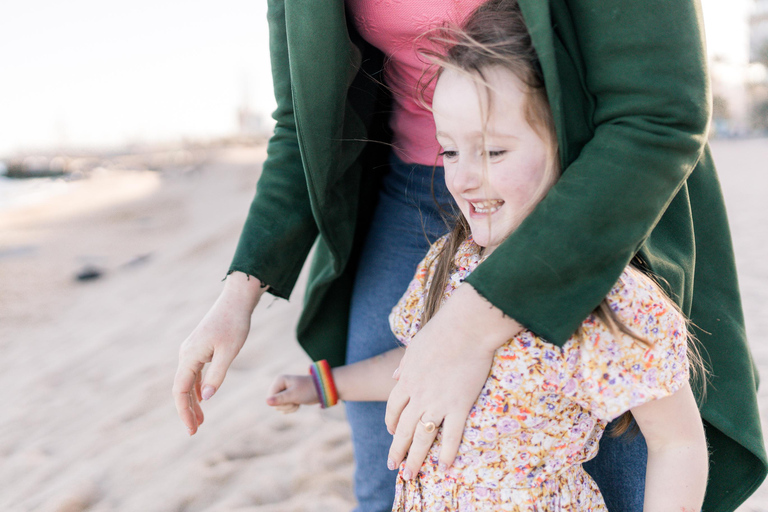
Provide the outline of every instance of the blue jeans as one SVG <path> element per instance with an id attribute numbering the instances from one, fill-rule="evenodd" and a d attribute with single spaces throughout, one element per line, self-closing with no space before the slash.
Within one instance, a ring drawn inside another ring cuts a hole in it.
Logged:
<path id="1" fill-rule="evenodd" d="M 353 363 L 382 353 L 400 345 L 389 329 L 388 317 L 392 308 L 404 293 L 419 263 L 425 255 L 431 243 L 448 231 L 431 194 L 432 170 L 429 166 L 406 164 L 392 156 L 389 173 L 384 178 L 373 220 L 364 245 L 356 276 L 350 313 L 347 355 L 347 363 Z M 385 465 L 391 441 L 384 422 L 386 404 L 382 402 L 346 402 L 346 413 L 351 426 L 355 458 L 355 492 L 358 502 L 357 512 L 389 512 L 394 498 L 396 471 L 389 471 Z M 585 466 L 604 492 L 610 512 L 640 512 L 642 508 L 645 467 L 645 443 L 640 436 L 632 442 L 604 438 L 600 446 L 600 456 Z M 453 202 L 444 184 L 443 168 L 437 167 L 434 179 L 435 198 L 448 210 Z"/>

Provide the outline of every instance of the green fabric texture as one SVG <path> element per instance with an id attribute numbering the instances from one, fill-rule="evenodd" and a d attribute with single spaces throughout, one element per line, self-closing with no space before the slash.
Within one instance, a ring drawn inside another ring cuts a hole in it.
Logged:
<path id="1" fill-rule="evenodd" d="M 519 0 L 542 66 L 556 124 L 563 177 L 521 225 L 467 280 L 496 307 L 560 347 L 607 293 L 631 258 L 638 253 L 694 323 L 713 376 L 701 409 L 711 450 L 710 478 L 704 511 L 733 511 L 762 481 L 768 471 L 756 399 L 757 375 L 746 340 L 727 218 L 714 166 L 706 141 L 709 118 L 709 91 L 699 3 L 689 0 L 549 0 Z M 230 271 L 244 271 L 270 285 L 270 292 L 287 299 L 313 243 L 314 255 L 297 338 L 312 359 L 328 359 L 333 367 L 344 362 L 349 303 L 356 256 L 365 228 L 365 216 L 376 200 L 371 160 L 366 161 L 377 108 L 381 110 L 382 89 L 368 76 L 381 67 L 381 54 L 360 40 L 346 24 L 343 0 L 269 0 L 270 41 L 276 100 L 276 129 Z"/>

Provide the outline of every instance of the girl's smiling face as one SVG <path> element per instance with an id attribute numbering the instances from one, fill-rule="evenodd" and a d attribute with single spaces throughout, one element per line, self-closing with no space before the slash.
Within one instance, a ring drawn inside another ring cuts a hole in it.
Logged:
<path id="1" fill-rule="evenodd" d="M 552 146 L 526 120 L 526 106 L 529 99 L 524 85 L 511 71 L 499 66 L 483 69 L 484 78 L 489 87 L 487 95 L 486 88 L 473 77 L 448 69 L 444 70 L 436 85 L 432 105 L 438 143 L 442 146 L 446 185 L 469 224 L 475 242 L 490 253 L 521 223 L 555 181 Z"/>

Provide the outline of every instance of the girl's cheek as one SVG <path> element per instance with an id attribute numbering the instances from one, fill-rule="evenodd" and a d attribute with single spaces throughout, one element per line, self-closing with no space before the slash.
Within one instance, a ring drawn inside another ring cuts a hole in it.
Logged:
<path id="1" fill-rule="evenodd" d="M 449 163 L 445 163 L 444 168 L 444 176 L 446 187 L 454 200 L 458 202 L 458 199 L 455 187 L 454 186 L 455 175 L 455 171 Z"/>

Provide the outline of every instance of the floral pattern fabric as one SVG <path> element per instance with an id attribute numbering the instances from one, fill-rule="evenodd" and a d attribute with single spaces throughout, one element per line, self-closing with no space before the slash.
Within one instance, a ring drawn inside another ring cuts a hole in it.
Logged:
<path id="1" fill-rule="evenodd" d="M 687 338 L 685 319 L 649 277 L 629 266 L 607 296 L 608 305 L 623 325 L 650 343 L 650 347 L 625 334 L 617 335 L 591 314 L 561 349 L 526 329 L 496 351 L 490 374 L 467 420 L 457 458 L 447 472 L 437 469 L 442 435 L 440 431 L 417 477 L 407 482 L 399 474 L 393 511 L 417 512 L 498 510 L 519 512 L 568 511 L 607 511 L 596 484 L 580 465 L 594 457 L 606 424 L 635 406 L 673 394 L 688 381 Z M 400 302 L 394 308 L 389 319 L 394 334 L 405 346 L 421 327 L 421 316 L 434 271 L 433 265 L 445 242 L 444 237 L 433 244 Z M 482 260 L 481 249 L 470 238 L 459 247 L 443 300 L 447 298 Z"/>

